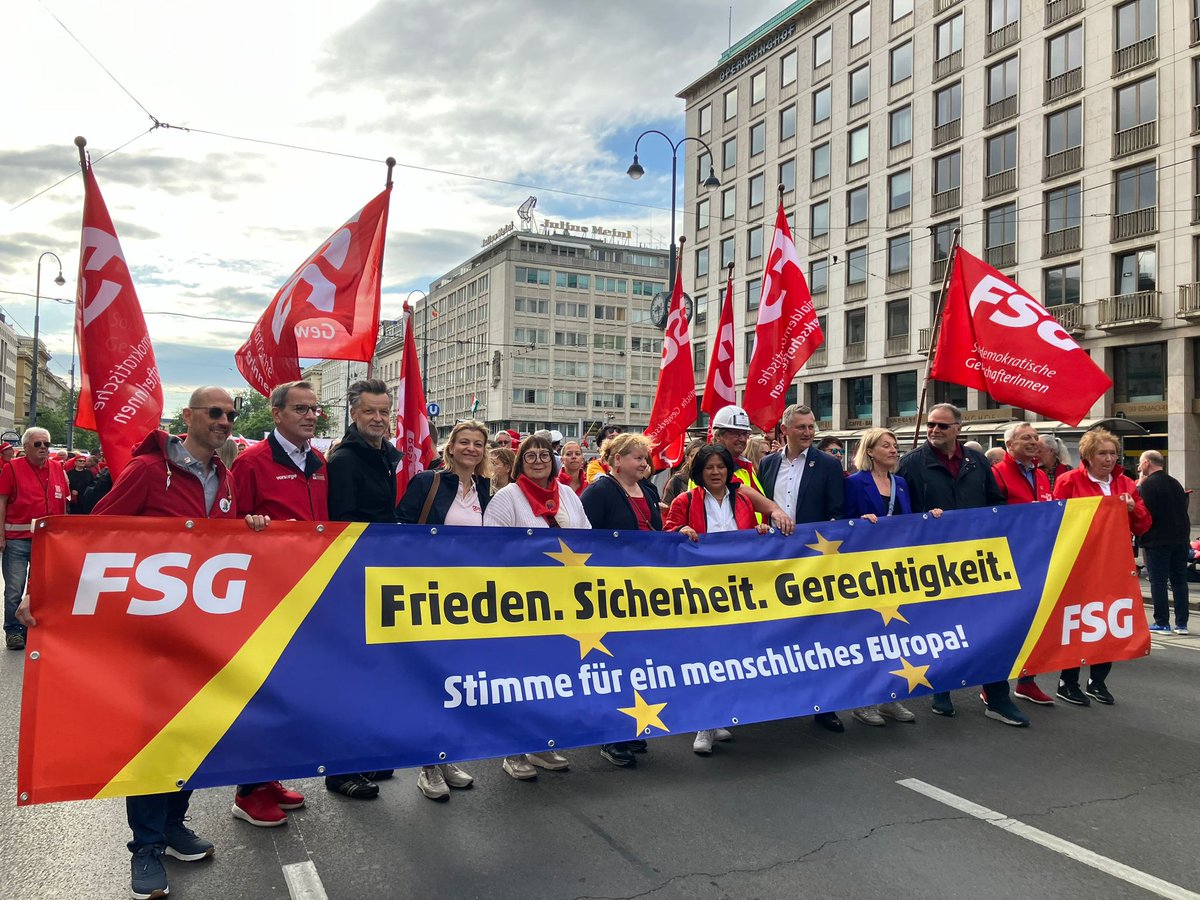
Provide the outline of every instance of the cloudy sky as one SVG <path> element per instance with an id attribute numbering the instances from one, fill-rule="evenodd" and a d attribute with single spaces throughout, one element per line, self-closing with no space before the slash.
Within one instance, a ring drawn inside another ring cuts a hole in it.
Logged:
<path id="1" fill-rule="evenodd" d="M 173 413 L 197 384 L 245 387 L 232 356 L 276 290 L 319 243 L 384 186 L 386 156 L 398 159 L 386 250 L 383 316 L 396 317 L 405 296 L 465 259 L 533 193 L 541 215 L 634 228 L 640 241 L 665 245 L 669 234 L 669 150 L 661 139 L 648 139 L 640 153 L 648 175 L 635 184 L 625 175 L 636 136 L 647 127 L 683 135 L 683 105 L 674 94 L 715 64 L 731 33 L 735 41 L 784 8 L 783 0 L 644 2 L 341 0 L 337 3 L 214 1 L 198 6 L 126 0 L 10 0 L 5 4 L 4 123 L 0 136 L 0 307 L 20 334 L 32 333 L 37 258 L 46 249 L 61 256 L 68 286 L 55 287 L 53 259 L 43 265 L 41 331 L 54 358 L 50 368 L 65 377 L 70 365 L 72 305 L 74 295 L 83 195 L 73 137 L 84 134 L 144 309 Z M 328 151 L 317 153 L 232 138 L 228 135 Z M 154 120 L 191 130 L 152 128 Z"/>

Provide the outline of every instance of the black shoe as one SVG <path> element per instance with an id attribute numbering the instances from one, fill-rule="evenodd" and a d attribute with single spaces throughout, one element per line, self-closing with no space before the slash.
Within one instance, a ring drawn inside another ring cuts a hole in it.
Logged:
<path id="1" fill-rule="evenodd" d="M 600 751 L 601 756 L 617 767 L 629 767 L 636 766 L 636 757 L 633 750 L 629 748 L 627 743 L 602 744 Z"/>
<path id="2" fill-rule="evenodd" d="M 636 753 L 646 753 L 648 749 L 647 742 L 642 739 L 637 739 L 631 741 L 625 742 L 625 746 L 630 750 Z"/>
<path id="3" fill-rule="evenodd" d="M 394 776 L 394 770 L 379 770 L 377 771 L 366 772 L 362 773 L 363 777 L 371 781 L 377 782 L 392 779 Z"/>
<path id="4" fill-rule="evenodd" d="M 823 712 L 815 715 L 814 720 L 823 727 L 834 733 L 843 733 L 845 730 L 844 725 L 835 712 Z"/>
<path id="5" fill-rule="evenodd" d="M 1060 683 L 1056 693 L 1058 697 L 1069 703 L 1085 707 L 1090 705 L 1090 701 L 1080 688 L 1078 684 L 1070 684 Z"/>
<path id="6" fill-rule="evenodd" d="M 931 706 L 932 712 L 938 715 L 946 717 L 954 717 L 956 713 L 951 696 L 949 692 L 939 692 L 934 694 Z"/>
<path id="7" fill-rule="evenodd" d="M 330 776 L 325 778 L 326 789 L 356 799 L 373 799 L 379 795 L 379 786 L 361 774 L 350 774 L 346 775 Z"/>
<path id="8" fill-rule="evenodd" d="M 11 632 L 6 635 L 6 645 L 8 650 L 21 651 L 25 649 L 26 645 L 26 641 L 25 636 L 18 632 Z"/>
<path id="9" fill-rule="evenodd" d="M 1087 695 L 1093 698 L 1103 705 L 1113 705 L 1116 701 L 1104 684 L 1098 684 L 1089 680 L 1086 691 Z"/>

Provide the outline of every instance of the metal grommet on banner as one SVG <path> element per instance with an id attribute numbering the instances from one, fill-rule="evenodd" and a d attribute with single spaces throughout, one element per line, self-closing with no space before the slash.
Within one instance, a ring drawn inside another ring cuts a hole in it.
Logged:
<path id="1" fill-rule="evenodd" d="M 439 752 L 438 756 L 439 760 L 443 761 L 447 758 L 447 754 L 443 751 Z"/>
<path id="2" fill-rule="evenodd" d="M 1060 508 L 1065 506 L 1065 501 L 1061 500 L 1056 504 L 1060 507 Z"/>
<path id="3" fill-rule="evenodd" d="M 547 744 L 548 748 L 553 749 L 556 745 L 556 744 L 555 740 L 551 739 L 546 742 L 548 743 Z"/>
<path id="4" fill-rule="evenodd" d="M 852 527 L 854 526 L 855 522 L 852 518 L 851 520 L 849 520 L 848 524 Z"/>
<path id="5" fill-rule="evenodd" d="M 1081 658 L 1080 663 L 1081 666 L 1087 664 L 1087 660 L 1086 659 L 1082 659 Z"/>
<path id="6" fill-rule="evenodd" d="M 185 780 L 181 779 L 177 779 L 175 783 L 177 788 L 181 788 L 185 785 Z"/>
<path id="7" fill-rule="evenodd" d="M 46 527 L 47 523 L 45 519 L 38 519 L 36 528 L 43 529 Z"/>
<path id="8" fill-rule="evenodd" d="M 194 528 L 195 522 L 189 519 L 185 521 L 185 528 L 190 529 Z"/>
<path id="9" fill-rule="evenodd" d="M 651 734 L 651 730 L 649 726 L 647 726 L 642 733 L 642 734 L 647 735 L 647 736 Z"/>
<path id="10" fill-rule="evenodd" d="M 430 529 L 430 532 L 431 536 L 437 534 L 437 529 L 438 528 L 434 527 Z"/>
<path id="11" fill-rule="evenodd" d="M 928 520 L 930 517 L 928 513 L 922 515 L 922 517 L 923 519 Z"/>
<path id="12" fill-rule="evenodd" d="M 998 512 L 998 508 L 997 507 L 993 507 L 991 511 L 994 513 L 996 513 Z"/>
<path id="13" fill-rule="evenodd" d="M 967 682 L 964 680 L 962 681 L 961 682 L 961 686 L 963 687 L 967 686 Z"/>
<path id="14" fill-rule="evenodd" d="M 890 696 L 892 700 L 896 700 L 898 695 L 894 692 L 892 692 Z"/>
<path id="15" fill-rule="evenodd" d="M 326 767 L 323 765 L 319 765 L 317 768 L 317 772 L 320 776 L 320 774 L 324 774 L 326 771 Z"/>
<path id="16" fill-rule="evenodd" d="M 32 651 L 29 655 L 30 660 L 36 661 L 36 660 L 40 659 L 40 651 Z"/>
<path id="17" fill-rule="evenodd" d="M 615 538 L 619 538 L 620 535 L 618 531 L 614 531 L 613 533 L 613 537 Z"/>
<path id="18" fill-rule="evenodd" d="M 532 537 L 534 533 L 533 529 L 527 529 L 527 535 Z"/>
<path id="19" fill-rule="evenodd" d="M 739 720 L 736 716 L 731 718 L 731 724 L 735 725 L 739 725 Z"/>
<path id="20" fill-rule="evenodd" d="M 1028 670 L 1023 668 L 1021 671 L 1021 676 L 1025 676 L 1028 675 Z"/>
<path id="21" fill-rule="evenodd" d="M 29 798 L 29 794 L 26 792 L 21 792 L 18 799 L 22 802 L 27 802 Z"/>
<path id="22" fill-rule="evenodd" d="M 323 534 L 325 530 L 325 526 L 321 524 L 316 525 L 316 532 L 319 534 Z"/>
<path id="23" fill-rule="evenodd" d="M 821 711 L 821 707 L 819 706 L 813 706 L 814 712 L 819 712 Z"/>

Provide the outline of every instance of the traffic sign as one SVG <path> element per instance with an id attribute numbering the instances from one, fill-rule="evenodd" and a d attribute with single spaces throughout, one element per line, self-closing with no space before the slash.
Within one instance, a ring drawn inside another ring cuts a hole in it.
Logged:
<path id="1" fill-rule="evenodd" d="M 430 418 L 437 418 L 440 414 L 441 410 L 440 405 L 436 402 L 431 401 L 427 403 L 427 413 Z"/>

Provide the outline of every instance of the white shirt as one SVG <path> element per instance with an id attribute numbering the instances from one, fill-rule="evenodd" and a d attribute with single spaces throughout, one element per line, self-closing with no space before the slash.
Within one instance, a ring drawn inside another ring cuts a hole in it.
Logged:
<path id="1" fill-rule="evenodd" d="M 704 503 L 705 507 L 707 533 L 717 533 L 733 531 L 737 530 L 736 514 L 733 505 L 733 492 L 727 490 L 723 500 L 718 500 L 706 487 Z"/>
<path id="2" fill-rule="evenodd" d="M 473 477 L 467 481 L 468 491 L 464 496 L 461 486 L 456 487 L 453 501 L 444 519 L 444 525 L 481 526 L 483 523 L 483 511 L 481 507 Z"/>
<path id="3" fill-rule="evenodd" d="M 540 516 L 535 516 L 520 486 L 514 482 L 501 488 L 491 499 L 484 514 L 484 526 L 494 526 L 549 528 L 547 522 Z M 562 528 L 591 528 L 590 524 L 580 500 L 568 486 L 561 485 L 559 490 L 560 508 L 555 518 Z"/>
<path id="4" fill-rule="evenodd" d="M 788 515 L 792 515 L 796 508 L 796 502 L 805 467 L 808 448 L 789 461 L 786 450 L 782 453 L 773 493 L 773 499 Z"/>
<path id="5" fill-rule="evenodd" d="M 307 446 L 299 447 L 293 444 L 287 439 L 277 429 L 272 433 L 289 458 L 300 472 L 305 472 L 306 468 L 306 458 L 308 450 Z"/>
<path id="6" fill-rule="evenodd" d="M 1112 477 L 1110 473 L 1107 479 L 1103 481 L 1093 476 L 1090 471 L 1085 470 L 1088 478 L 1094 483 L 1098 484 L 1103 495 L 1106 496 L 1112 496 Z"/>

